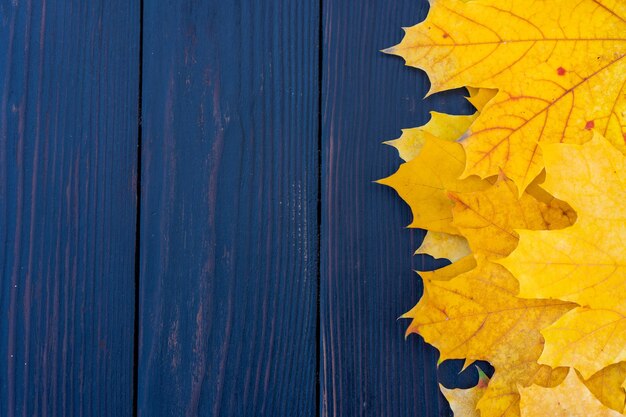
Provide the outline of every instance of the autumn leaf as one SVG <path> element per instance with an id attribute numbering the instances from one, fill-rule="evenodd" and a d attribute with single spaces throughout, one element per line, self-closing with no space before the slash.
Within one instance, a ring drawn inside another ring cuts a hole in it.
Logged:
<path id="1" fill-rule="evenodd" d="M 457 261 L 444 268 L 421 274 L 425 284 L 425 294 L 417 307 L 403 317 L 414 319 L 408 331 L 418 333 L 441 351 L 441 359 L 464 358 L 468 362 L 486 359 L 497 368 L 493 381 L 478 405 L 486 417 L 519 416 L 517 384 L 539 383 L 548 386 L 559 382 L 564 375 L 562 370 L 554 370 L 536 363 L 543 349 L 543 340 L 540 331 L 573 307 L 570 303 L 533 300 L 533 304 L 516 297 L 519 285 L 506 269 L 488 260 L 509 255 L 517 244 L 516 228 L 555 229 L 571 225 L 576 216 L 568 205 L 551 197 L 540 189 L 534 190 L 541 198 L 525 193 L 520 197 L 514 184 L 503 178 L 494 185 L 484 182 L 473 190 L 461 192 L 445 192 L 450 186 L 437 188 L 439 197 L 447 197 L 453 208 L 446 207 L 445 212 L 453 214 L 453 223 L 448 217 L 445 224 L 456 227 L 461 236 L 429 231 L 425 241 L 426 247 L 419 251 L 448 257 Z M 433 157 L 426 146 L 413 163 L 421 163 Z M 408 202 L 418 188 L 407 184 L 404 189 Z M 463 150 L 451 142 L 433 140 L 451 149 Z M 481 314 L 462 309 L 482 306 Z M 413 181 L 417 175 L 409 171 L 406 176 Z M 438 171 L 431 176 L 441 178 L 445 171 Z M 467 240 L 472 248 L 472 254 L 467 253 Z M 434 161 L 440 162 L 443 154 L 439 153 Z M 498 335 L 505 335 L 506 340 L 498 340 Z M 446 336 L 438 340 L 435 335 Z M 421 204 L 425 199 L 419 194 Z M 475 301 L 468 303 L 465 297 Z M 443 311 L 446 316 L 438 318 Z"/>
<path id="2" fill-rule="evenodd" d="M 437 258 L 444 258 L 450 260 L 451 262 L 455 262 L 471 254 L 467 239 L 461 236 L 438 232 L 431 232 L 433 231 L 427 233 L 422 244 L 414 254 L 427 254 Z"/>
<path id="3" fill-rule="evenodd" d="M 481 88 L 481 89 L 470 87 L 466 87 L 469 93 L 469 97 L 466 99 L 476 108 L 478 112 L 481 112 L 487 104 L 490 101 L 494 98 L 498 90 Z"/>
<path id="4" fill-rule="evenodd" d="M 554 199 L 548 204 L 538 200 L 529 194 L 524 192 L 519 198 L 517 188 L 510 180 L 502 179 L 493 186 L 485 190 L 467 193 L 450 193 L 450 198 L 456 202 L 453 211 L 453 224 L 468 241 L 473 253 L 480 253 L 491 259 L 501 258 L 510 254 L 517 245 L 519 237 L 515 229 L 544 230 L 561 229 L 571 225 L 576 217 L 574 211 L 568 206 Z"/>
<path id="5" fill-rule="evenodd" d="M 624 411 L 626 403 L 626 394 L 623 386 L 626 381 L 626 362 L 621 362 L 603 369 L 584 382 L 586 386 L 603 404 L 612 409 L 620 412 Z"/>
<path id="6" fill-rule="evenodd" d="M 404 161 L 409 161 L 415 158 L 421 151 L 425 142 L 429 138 L 434 137 L 441 140 L 450 141 L 456 141 L 468 130 L 472 122 L 476 120 L 477 114 L 467 116 L 455 115 L 450 115 L 443 113 L 431 112 L 431 119 L 425 126 L 408 129 L 404 129 L 400 138 L 384 143 L 397 148 L 399 155 Z"/>
<path id="7" fill-rule="evenodd" d="M 409 331 L 418 333 L 441 351 L 441 360 L 465 357 L 466 363 L 476 360 L 487 360 L 496 368 L 496 374 L 478 405 L 485 417 L 519 416 L 517 385 L 537 383 L 547 386 L 559 383 L 565 373 L 536 363 L 543 349 L 543 340 L 540 331 L 574 306 L 568 303 L 554 303 L 544 300 L 532 300 L 533 305 L 517 297 L 518 283 L 506 269 L 489 261 L 506 256 L 516 247 L 518 240 L 515 228 L 554 229 L 570 226 L 576 217 L 571 207 L 560 201 L 537 192 L 541 199 L 524 192 L 520 198 L 514 183 L 502 178 L 497 183 L 479 191 L 447 194 L 455 203 L 453 210 L 453 224 L 468 241 L 473 253 L 443 269 L 421 274 L 425 287 L 425 294 L 416 307 L 404 317 L 413 318 Z M 440 246 L 432 245 L 439 251 Z"/>
<path id="8" fill-rule="evenodd" d="M 474 105 L 478 112 L 469 116 L 461 115 L 452 115 L 436 112 L 430 112 L 431 117 L 428 123 L 420 127 L 408 129 L 403 129 L 401 137 L 395 140 L 385 142 L 385 144 L 395 147 L 398 151 L 400 157 L 405 161 L 409 161 L 415 158 L 419 153 L 423 147 L 426 139 L 434 136 L 435 138 L 447 141 L 457 141 L 466 133 L 471 125 L 477 119 L 479 110 L 480 112 L 488 102 L 495 96 L 495 90 L 483 89 L 469 89 L 469 94 L 468 101 Z"/>
<path id="9" fill-rule="evenodd" d="M 419 274 L 424 280 L 439 280 L 446 281 L 456 277 L 475 268 L 477 264 L 473 254 L 470 254 L 457 261 L 446 266 L 432 271 L 420 271 Z"/>
<path id="10" fill-rule="evenodd" d="M 623 346 L 626 339 L 626 305 L 624 299 L 626 292 L 626 212 L 623 205 L 626 200 L 626 158 L 603 138 L 598 135 L 585 145 L 551 145 L 544 148 L 547 177 L 544 187 L 558 198 L 568 201 L 578 214 L 578 219 L 572 227 L 555 231 L 518 231 L 521 239 L 515 252 L 500 262 L 517 277 L 521 286 L 520 296 L 528 298 L 549 298 L 570 301 L 580 305 L 543 331 L 547 343 L 540 362 L 553 366 L 570 366 L 576 368 L 587 378 L 609 365 L 626 360 L 626 351 Z"/>
<path id="11" fill-rule="evenodd" d="M 576 374 L 575 370 L 570 370 L 565 380 L 560 385 L 555 388 L 549 389 L 537 386 L 525 387 L 520 388 L 521 397 L 520 406 L 522 417 L 619 417 L 623 414 L 610 409 L 602 404 L 585 386 Z"/>
<path id="12" fill-rule="evenodd" d="M 441 385 L 440 386 L 441 391 L 449 403 L 454 415 L 460 417 L 480 417 L 480 413 L 477 408 L 478 402 L 483 395 L 489 383 L 489 379 L 481 369 L 477 367 L 479 377 L 477 385 L 468 389 L 448 389 Z"/>
<path id="13" fill-rule="evenodd" d="M 626 117 L 626 3 L 613 0 L 540 0 L 530 3 L 517 0 L 478 0 L 466 2 L 457 0 L 438 0 L 432 2 L 428 17 L 423 23 L 407 29 L 402 43 L 386 51 L 402 56 L 408 65 L 424 69 L 431 80 L 431 93 L 466 86 L 499 90 L 497 96 L 488 103 L 470 129 L 463 142 L 468 155 L 464 176 L 478 175 L 484 178 L 504 172 L 523 191 L 543 169 L 542 143 L 583 143 L 591 138 L 593 128 L 604 134 L 619 150 L 626 151 L 624 139 Z"/>
<path id="14" fill-rule="evenodd" d="M 402 43 L 386 51 L 403 57 L 407 64 L 425 70 L 431 79 L 430 94 L 465 86 L 478 112 L 472 116 L 452 116 L 436 113 L 425 126 L 404 131 L 401 138 L 391 143 L 408 162 L 383 183 L 392 186 L 410 206 L 415 220 L 410 226 L 429 230 L 419 252 L 450 259 L 451 265 L 421 274 L 424 281 L 424 297 L 405 317 L 412 320 L 408 333 L 417 333 L 440 350 L 442 359 L 488 360 L 496 371 L 484 392 L 441 389 L 455 406 L 455 413 L 485 417 L 550 416 L 613 416 L 623 412 L 626 401 L 626 301 L 626 209 L 626 58 L 626 2 L 611 0 L 539 0 L 528 3 L 520 0 L 433 0 L 427 20 L 407 30 Z"/>
<path id="15" fill-rule="evenodd" d="M 465 164 L 465 154 L 461 145 L 457 143 L 439 139 L 432 136 L 426 140 L 423 149 L 416 158 L 402 165 L 395 174 L 377 182 L 391 187 L 395 189 L 411 208 L 413 215 L 413 220 L 410 227 L 427 229 L 431 231 L 458 234 L 457 229 L 451 224 L 453 203 L 448 197 L 447 192 L 452 191 L 458 192 L 479 190 L 488 187 L 489 183 L 474 177 L 461 180 L 459 177 Z"/>
<path id="16" fill-rule="evenodd" d="M 558 300 L 525 300 L 517 297 L 518 283 L 505 268 L 478 256 L 477 267 L 447 281 L 430 279 L 423 275 L 424 285 L 424 295 L 416 307 L 402 317 L 413 319 L 406 333 L 417 333 L 441 352 L 441 360 L 453 359 L 488 360 L 496 369 L 484 398 L 479 402 L 483 417 L 515 416 L 520 414 L 516 405 L 518 400 L 517 385 L 529 385 L 533 383 L 550 384 L 556 377 L 551 368 L 538 364 L 537 360 L 543 349 L 543 338 L 539 332 L 572 308 L 572 304 Z"/>
<path id="17" fill-rule="evenodd" d="M 536 360 L 531 360 L 526 356 L 522 356 L 522 360 L 518 360 L 515 356 L 512 356 L 509 363 L 502 365 L 499 373 L 490 381 L 490 385 L 479 401 L 478 408 L 481 412 L 481 417 L 520 417 L 520 395 L 519 388 L 525 386 L 533 384 L 547 388 L 553 388 L 563 381 L 567 373 L 567 368 L 559 368 L 555 369 L 537 364 Z"/>

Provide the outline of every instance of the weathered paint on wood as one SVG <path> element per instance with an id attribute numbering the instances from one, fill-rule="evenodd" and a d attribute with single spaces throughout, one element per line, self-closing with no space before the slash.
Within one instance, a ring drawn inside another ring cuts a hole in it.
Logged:
<path id="1" fill-rule="evenodd" d="M 139 416 L 315 416 L 317 406 L 316 387 L 318 134 L 318 54 L 319 2 L 311 0 L 225 1 L 182 0 L 174 2 L 146 1 L 144 19 L 143 104 L 143 148 L 140 259 L 140 336 L 138 402 Z"/>
<path id="2" fill-rule="evenodd" d="M 400 162 L 394 149 L 381 145 L 382 141 L 398 137 L 402 128 L 418 126 L 428 120 L 428 112 L 434 109 L 467 113 L 471 109 L 458 92 L 422 100 L 428 89 L 428 80 L 422 72 L 404 67 L 401 60 L 376 52 L 399 42 L 402 36 L 401 26 L 410 26 L 422 20 L 427 12 L 427 1 L 403 1 L 371 0 L 364 2 L 337 0 L 325 0 L 323 17 L 322 154 L 321 305 L 321 416 L 380 416 L 399 417 L 448 415 L 447 405 L 439 396 L 436 380 L 436 352 L 413 335 L 406 342 L 403 335 L 408 322 L 394 320 L 417 303 L 421 289 L 419 279 L 412 271 L 422 260 L 415 258 L 411 265 L 411 255 L 419 245 L 423 233 L 402 228 L 410 221 L 410 213 L 393 191 L 371 182 L 392 173 Z"/>
<path id="3" fill-rule="evenodd" d="M 136 213 L 135 186 L 138 116 L 139 48 L 139 0 L 75 0 L 59 1 L 0 1 L 0 406 L 0 416 L 132 416 L 133 403 L 134 254 Z"/>

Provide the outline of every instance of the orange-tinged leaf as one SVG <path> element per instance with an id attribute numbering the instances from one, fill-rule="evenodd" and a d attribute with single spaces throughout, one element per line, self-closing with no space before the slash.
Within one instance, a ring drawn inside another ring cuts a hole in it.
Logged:
<path id="1" fill-rule="evenodd" d="M 518 231 L 520 238 L 519 245 L 509 257 L 499 261 L 517 277 L 521 286 L 520 296 L 532 298 L 550 298 L 571 301 L 582 306 L 569 312 L 543 331 L 546 343 L 540 362 L 553 366 L 572 366 L 587 378 L 609 365 L 626 360 L 626 351 L 623 347 L 626 336 L 626 304 L 623 297 L 626 292 L 626 212 L 623 205 L 626 200 L 626 158 L 602 137 L 597 136 L 585 145 L 549 145 L 545 150 L 547 175 L 544 187 L 558 198 L 568 201 L 578 214 L 578 219 L 572 227 L 555 231 Z"/>
<path id="2" fill-rule="evenodd" d="M 616 417 L 622 416 L 622 414 L 610 409 L 601 403 L 585 386 L 576 374 L 574 370 L 571 369 L 565 380 L 555 388 L 550 389 L 537 386 L 525 387 L 520 388 L 521 397 L 520 406 L 522 417 Z"/>
<path id="3" fill-rule="evenodd" d="M 402 43 L 386 51 L 402 56 L 409 65 L 424 69 L 431 79 L 431 93 L 464 86 L 498 89 L 498 94 L 484 108 L 463 142 L 467 152 L 467 165 L 463 175 L 495 176 L 502 170 L 523 191 L 543 169 L 542 143 L 583 143 L 591 138 L 593 128 L 602 133 L 616 146 L 625 152 L 624 137 L 626 125 L 626 3 L 613 0 L 538 0 L 531 3 L 517 0 L 478 0 L 466 2 L 457 0 L 437 0 L 432 2 L 428 17 L 423 23 L 407 29 Z"/>
<path id="4" fill-rule="evenodd" d="M 464 180 L 458 179 L 465 163 L 465 154 L 460 144 L 431 137 L 426 140 L 424 147 L 416 158 L 402 165 L 395 174 L 378 182 L 395 189 L 411 208 L 413 215 L 413 220 L 409 227 L 421 228 L 431 231 L 459 234 L 457 230 L 451 223 L 453 204 L 448 197 L 447 192 L 452 191 L 460 192 L 478 190 L 485 188 L 490 184 L 473 176 Z"/>

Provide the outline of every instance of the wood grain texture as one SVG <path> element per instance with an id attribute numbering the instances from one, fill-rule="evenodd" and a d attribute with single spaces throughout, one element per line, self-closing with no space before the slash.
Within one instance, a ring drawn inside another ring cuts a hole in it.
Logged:
<path id="1" fill-rule="evenodd" d="M 0 1 L 0 266 L 0 415 L 4 417 L 23 416 L 131 416 L 133 383 L 134 252 L 136 212 L 135 185 L 138 118 L 139 42 L 139 1 L 123 0 Z"/>
<path id="2" fill-rule="evenodd" d="M 400 163 L 396 152 L 380 142 L 398 137 L 401 129 L 426 123 L 430 109 L 464 113 L 472 111 L 458 93 L 422 99 L 428 89 L 428 80 L 422 72 L 404 67 L 401 60 L 376 52 L 399 42 L 402 36 L 401 27 L 416 24 L 426 16 L 427 1 L 403 0 L 398 1 L 374 0 L 363 2 L 339 0 L 325 0 L 323 9 L 322 156 L 321 302 L 321 416 L 429 417 L 449 415 L 449 409 L 437 391 L 436 352 L 414 336 L 405 341 L 404 332 L 408 323 L 394 320 L 417 303 L 421 291 L 419 279 L 411 270 L 424 260 L 410 258 L 422 238 L 422 232 L 406 230 L 402 227 L 410 222 L 410 213 L 393 191 L 371 182 L 392 173 Z"/>
<path id="3" fill-rule="evenodd" d="M 141 206 L 140 301 L 139 415 L 147 417 L 170 416 L 314 416 L 317 405 L 315 390 L 316 351 L 318 144 L 318 2 L 297 0 L 240 1 L 182 0 L 174 2 L 146 1 L 144 17 L 142 202 Z"/>

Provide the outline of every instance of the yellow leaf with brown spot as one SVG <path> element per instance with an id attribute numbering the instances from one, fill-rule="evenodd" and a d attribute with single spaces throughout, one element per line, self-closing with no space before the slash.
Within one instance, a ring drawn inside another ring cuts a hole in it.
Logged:
<path id="1" fill-rule="evenodd" d="M 427 20 L 408 29 L 402 43 L 386 51 L 402 56 L 407 64 L 425 70 L 431 81 L 431 93 L 467 86 L 494 89 L 500 91 L 485 107 L 463 141 L 468 154 L 464 175 L 495 176 L 502 171 L 523 191 L 541 171 L 544 165 L 541 144 L 562 142 L 579 144 L 591 139 L 594 128 L 603 134 L 622 151 L 626 151 L 624 136 L 626 130 L 626 3 L 621 0 L 538 0 L 530 3 L 518 0 L 438 0 L 432 2 Z"/>

